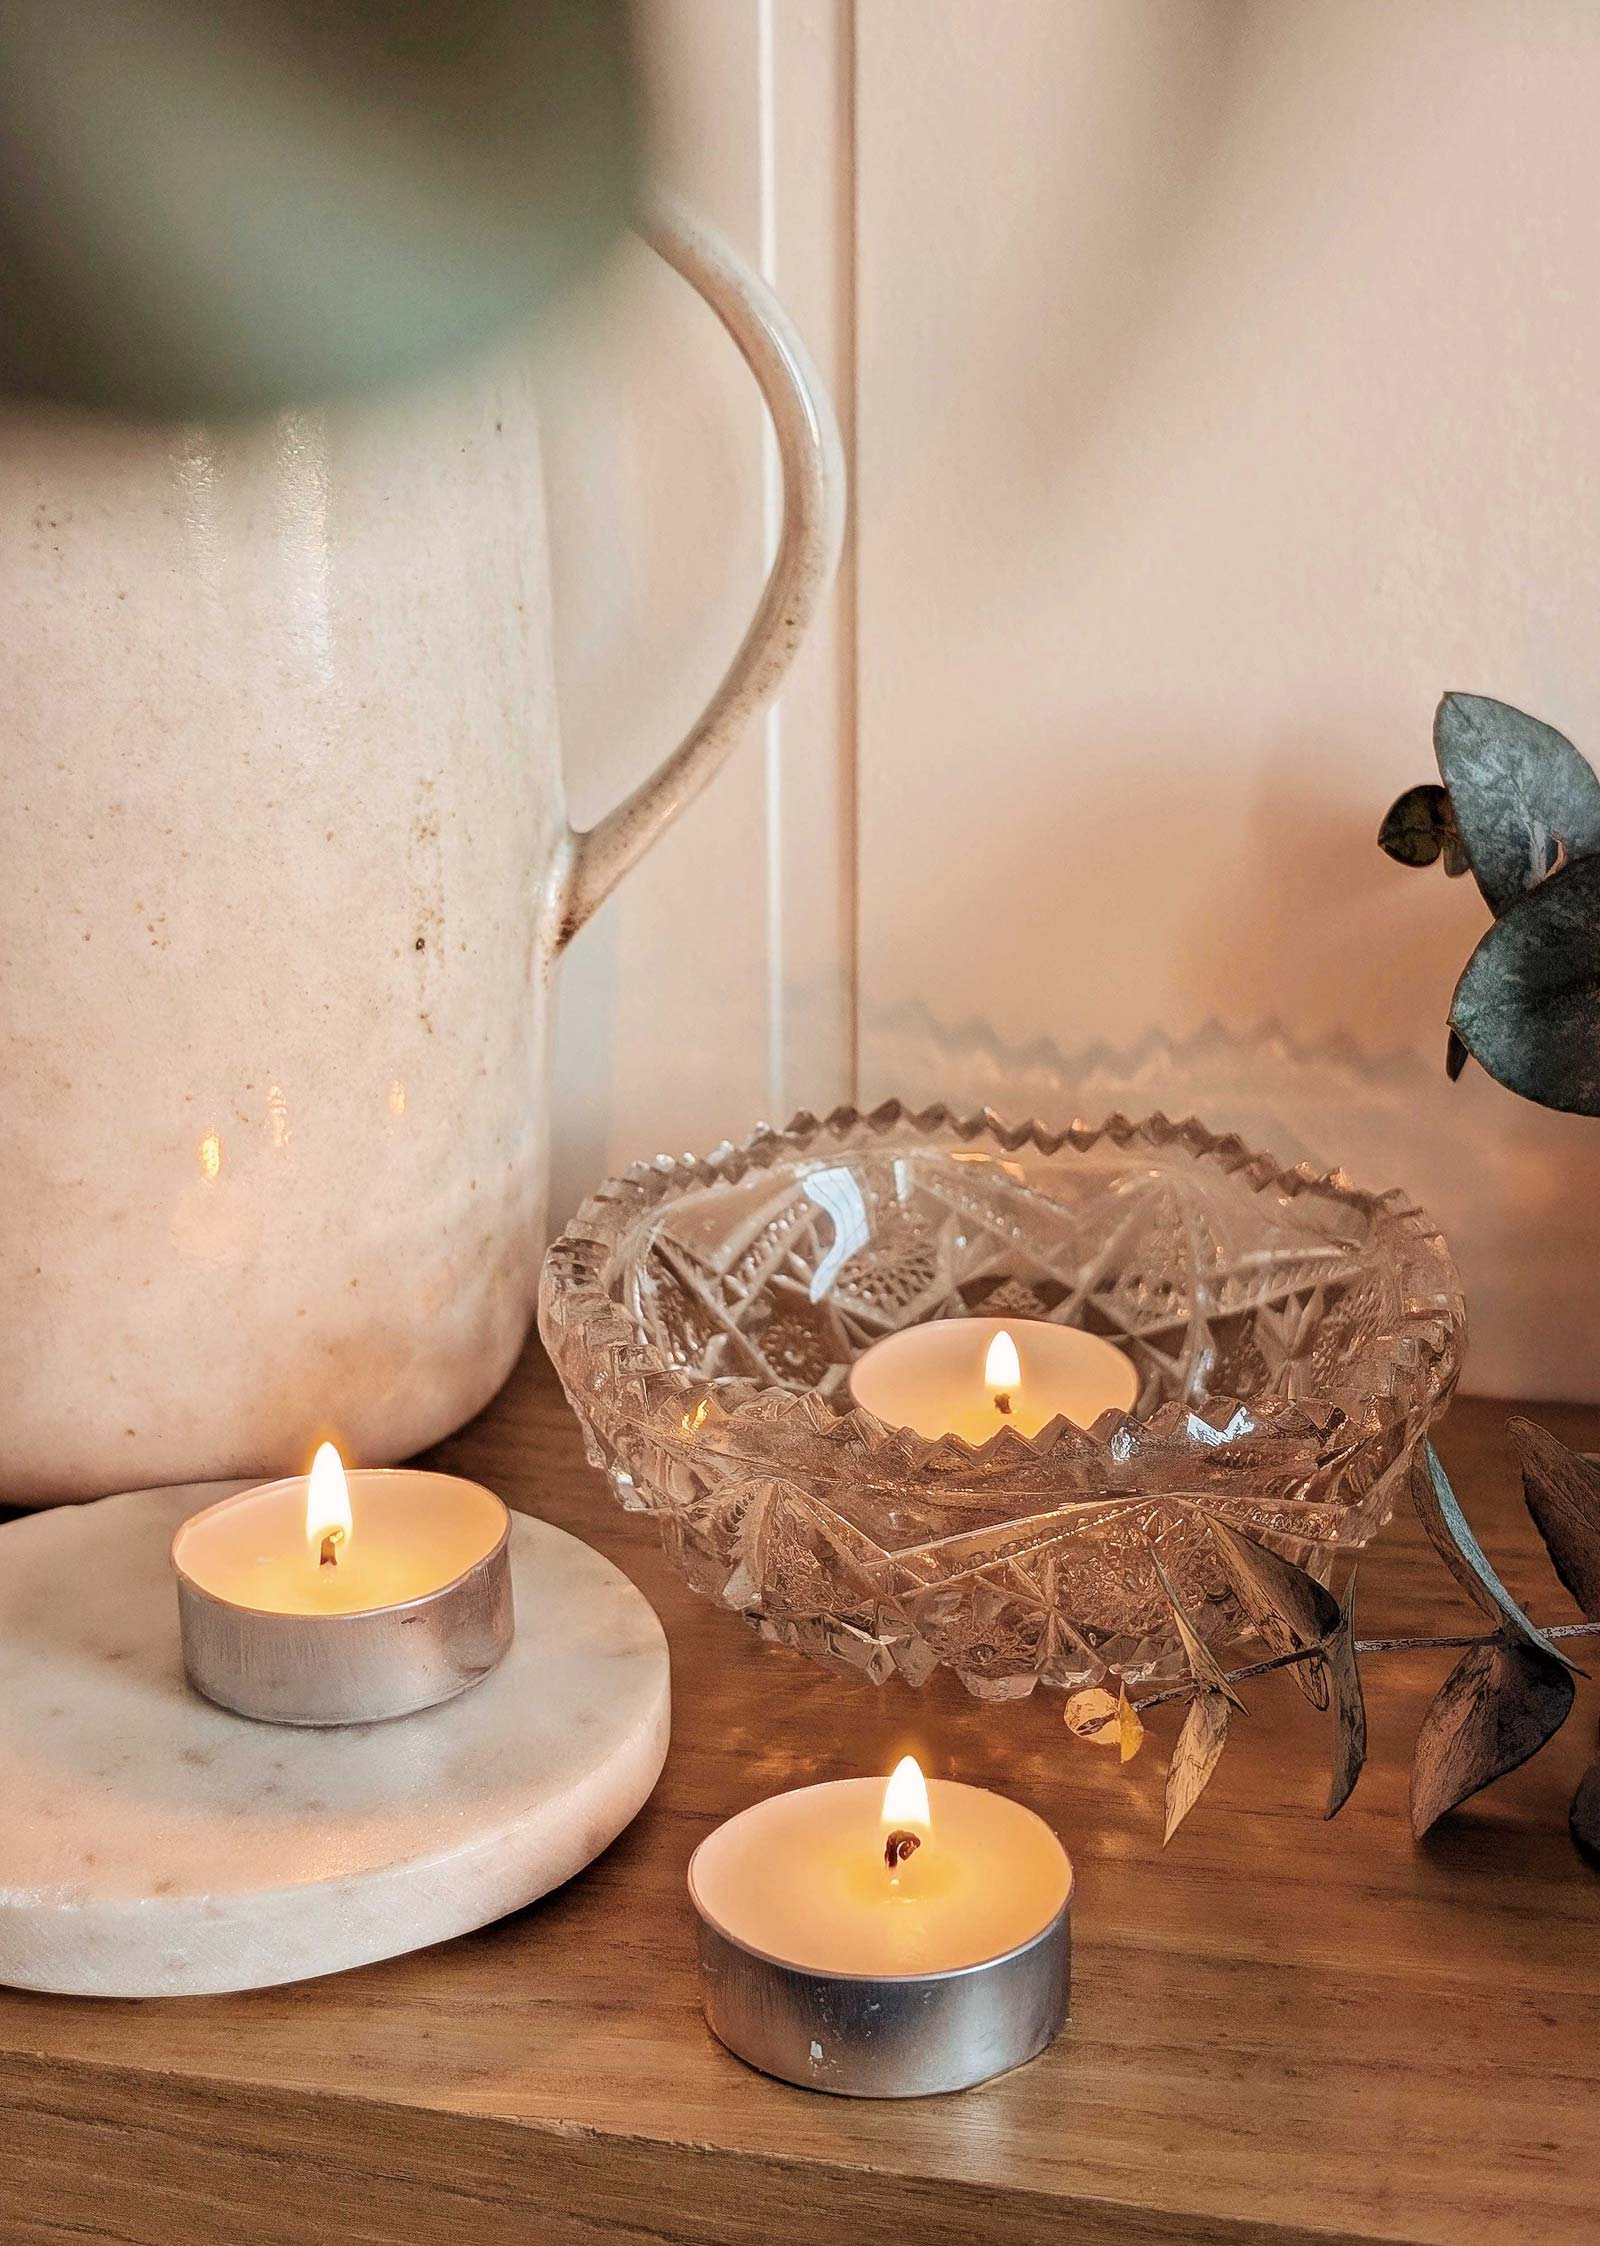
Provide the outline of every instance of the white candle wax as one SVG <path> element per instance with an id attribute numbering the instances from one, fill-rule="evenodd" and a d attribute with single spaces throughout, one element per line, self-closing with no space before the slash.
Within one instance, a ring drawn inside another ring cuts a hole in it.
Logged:
<path id="1" fill-rule="evenodd" d="M 190 1518 L 175 1535 L 173 1565 L 210 1597 L 254 1612 L 312 1617 L 350 1615 L 401 1605 L 443 1589 L 483 1561 L 507 1533 L 508 1514 L 501 1500 L 482 1487 L 450 1476 L 406 1469 L 357 1469 L 347 1473 L 351 1526 L 327 1565 L 306 1518 L 310 1477 L 298 1476 L 241 1492 Z"/>
<path id="2" fill-rule="evenodd" d="M 692 1898 L 702 1917 L 729 1939 L 778 1963 L 815 1972 L 889 1979 L 951 1972 L 1008 1955 L 1036 1938 L 1060 1916 L 1071 1892 L 1071 1866 L 1057 1838 L 1033 1812 L 992 1792 L 948 1780 L 929 1783 L 927 1819 L 907 1819 L 905 1828 L 920 1844 L 894 1867 L 886 1861 L 886 1841 L 901 1823 L 885 1813 L 885 1783 L 871 1778 L 821 1784 L 772 1797 L 728 1821 L 700 1845 L 689 1868 Z"/>
<path id="3" fill-rule="evenodd" d="M 1126 1353 L 1100 1337 L 1047 1321 L 956 1318 L 910 1327 L 888 1336 L 865 1351 L 852 1368 L 849 1383 L 852 1399 L 891 1426 L 906 1427 L 929 1439 L 952 1433 L 977 1446 L 1007 1427 L 1030 1438 L 1060 1415 L 1086 1429 L 1106 1410 L 1131 1410 L 1138 1393 L 1138 1373 Z"/>

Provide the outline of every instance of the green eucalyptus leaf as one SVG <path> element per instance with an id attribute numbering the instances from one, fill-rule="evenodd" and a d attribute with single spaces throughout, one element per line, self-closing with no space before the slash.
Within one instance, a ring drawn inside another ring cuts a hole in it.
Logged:
<path id="1" fill-rule="evenodd" d="M 1149 1552 L 1152 1566 L 1169 1605 L 1191 1675 L 1203 1692 L 1211 1692 L 1235 1709 L 1245 1713 L 1244 1704 L 1230 1684 L 1190 1616 L 1185 1612 L 1173 1584 L 1151 1546 Z"/>
<path id="2" fill-rule="evenodd" d="M 1439 771 L 1449 793 L 1454 822 L 1481 893 L 1497 916 L 1563 864 L 1600 849 L 1600 779 L 1571 742 L 1553 728 L 1510 705 L 1485 697 L 1450 692 L 1442 698 L 1435 717 L 1434 742 Z"/>
<path id="3" fill-rule="evenodd" d="M 1276 1656 L 1324 1646 L 1340 1626 L 1340 1607 L 1330 1591 L 1303 1569 L 1219 1520 L 1209 1522 L 1210 1535 L 1228 1580 L 1250 1624 Z M 1318 1709 L 1328 1708 L 1330 1686 L 1323 1661 L 1295 1663 L 1290 1672 L 1297 1687 Z"/>
<path id="4" fill-rule="evenodd" d="M 1600 1621 L 1600 1468 L 1530 1421 L 1517 1416 L 1507 1426 L 1521 1458 L 1525 1500 L 1561 1580 L 1587 1618 Z"/>
<path id="5" fill-rule="evenodd" d="M 1429 866 L 1443 856 L 1447 874 L 1458 875 L 1470 870 L 1458 833 L 1447 789 L 1438 783 L 1423 783 L 1408 789 L 1392 804 L 1381 825 L 1378 839 L 1380 847 L 1398 862 L 1415 867 Z"/>
<path id="6" fill-rule="evenodd" d="M 1425 1717 L 1416 1743 L 1411 1782 L 1411 1816 L 1414 1835 L 1419 1839 L 1446 1813 L 1538 1751 L 1560 1727 L 1574 1702 L 1574 1677 L 1554 1658 L 1535 1645 L 1498 1639 L 1471 1646 L 1446 1680 Z"/>
<path id="7" fill-rule="evenodd" d="M 1367 1723 L 1353 1631 L 1355 1572 L 1351 1572 L 1341 1604 L 1339 1625 L 1328 1646 L 1328 1666 L 1334 1693 L 1335 1729 L 1333 1768 L 1324 1814 L 1330 1820 L 1344 1806 L 1362 1770 L 1367 1755 Z"/>
<path id="8" fill-rule="evenodd" d="M 1207 1785 L 1226 1743 L 1230 1713 L 1230 1699 L 1220 1690 L 1201 1688 L 1191 1702 L 1169 1765 L 1166 1784 L 1163 1846 L 1168 1843 Z"/>
<path id="9" fill-rule="evenodd" d="M 1427 1535 L 1458 1584 L 1507 1639 L 1542 1654 L 1561 1667 L 1575 1667 L 1523 1612 L 1495 1572 L 1460 1506 L 1432 1442 L 1425 1442 L 1413 1469 L 1412 1496 Z"/>
<path id="10" fill-rule="evenodd" d="M 1600 857 L 1580 857 L 1514 901 L 1486 933 L 1469 960 L 1455 991 L 1449 1023 L 1475 1059 L 1503 1086 L 1548 1108 L 1600 1115 Z"/>

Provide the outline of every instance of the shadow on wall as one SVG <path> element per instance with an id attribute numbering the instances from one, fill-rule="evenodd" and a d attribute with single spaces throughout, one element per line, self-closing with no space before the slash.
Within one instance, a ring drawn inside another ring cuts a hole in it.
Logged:
<path id="1" fill-rule="evenodd" d="M 1165 342 L 1164 308 L 1224 192 L 1230 145 L 1246 119 L 1262 47 L 1274 34 L 1254 0 L 1212 0 L 1204 9 L 1030 9 L 1009 24 L 998 16 L 994 37 L 1011 51 L 991 80 L 971 86 L 964 116 L 942 120 L 961 141 L 933 188 L 951 199 L 949 218 L 930 208 L 927 238 L 964 223 L 984 150 L 1011 130 L 1019 40 L 1027 52 L 1029 83 L 1061 89 L 1061 131 L 1042 139 L 1022 210 L 1009 213 L 963 307 L 963 326 L 993 339 L 985 380 L 1003 379 L 1012 392 L 987 401 L 1010 425 L 1018 442 L 987 471 L 1013 479 L 1007 498 L 1021 522 L 1040 515 L 1053 523 L 1062 495 L 1079 488 L 1108 422 L 1119 420 L 1140 368 Z M 935 351 L 924 369 L 934 416 L 953 371 Z M 1028 253 L 1044 214 L 1055 249 L 1046 260 Z M 969 136 L 971 161 L 959 160 Z"/>
<path id="2" fill-rule="evenodd" d="M 1241 768 L 1231 789 L 1185 800 L 1182 748 L 1170 746 L 1171 772 L 1161 795 L 1166 854 L 1178 853 L 1187 834 L 1202 853 L 1217 848 L 1216 879 L 1204 908 L 1190 901 L 1169 982 L 1196 1020 L 1222 1002 L 1233 1021 L 1286 1014 L 1315 1040 L 1337 1031 L 1336 1044 L 1352 1053 L 1402 1047 L 1442 1068 L 1450 994 L 1466 958 L 1488 921 L 1470 883 L 1401 888 L 1397 869 L 1375 844 L 1385 784 L 1367 779 L 1365 765 L 1345 740 L 1296 731 L 1279 736 L 1261 761 Z M 1430 761 L 1425 740 L 1418 761 Z"/>
<path id="3" fill-rule="evenodd" d="M 1122 1025 L 1153 1021 L 1185 1036 L 1215 1012 L 1239 1025 L 1264 1016 L 1289 1020 L 1302 1043 L 1343 1032 L 1364 1052 L 1402 1046 L 1443 1060 L 1450 991 L 1489 918 L 1469 883 L 1409 881 L 1376 847 L 1378 820 L 1393 791 L 1389 772 L 1331 733 L 1241 724 L 1229 740 L 1214 721 L 1183 728 L 1167 713 L 1153 710 L 1148 723 L 1082 721 L 1047 731 L 1042 717 L 1031 724 L 1012 760 L 1023 778 L 1012 795 L 955 795 L 940 822 L 941 861 L 921 884 L 866 897 L 886 923 L 872 963 L 909 985 L 932 956 L 947 963 L 957 1010 L 987 1011 L 987 992 L 1007 990 L 995 1018 L 1015 1031 L 1018 1012 L 1122 1040 Z M 871 870 L 886 885 L 899 870 L 885 858 Z M 968 927 L 971 941 L 953 946 L 948 930 Z"/>
<path id="4" fill-rule="evenodd" d="M 864 1021 L 863 1105 L 894 1094 L 918 1105 L 943 1098 L 958 1106 L 990 1105 L 1011 1120 L 1034 1114 L 1057 1126 L 1075 1115 L 1094 1121 L 1118 1109 L 1136 1117 L 1158 1110 L 1236 1132 L 1288 1162 L 1343 1168 L 1364 1188 L 1402 1186 L 1425 1206 L 1451 1242 L 1467 1289 L 1470 1337 L 1465 1386 L 1478 1393 L 1585 1399 L 1600 1396 L 1600 1341 L 1594 1331 L 1592 1275 L 1600 1259 L 1600 1196 L 1574 1190 L 1574 1182 L 1600 1173 L 1600 1129 L 1592 1121 L 1526 1107 L 1473 1069 L 1455 1086 L 1413 1050 L 1365 1051 L 1347 1034 L 1301 1043 L 1273 1019 L 1241 1032 L 1213 1019 L 1182 1039 L 1152 1027 L 1124 1046 L 1101 1041 L 1071 1050 L 1046 1037 L 1009 1044 L 986 1021 L 945 1022 L 915 1002 L 868 1015 Z"/>

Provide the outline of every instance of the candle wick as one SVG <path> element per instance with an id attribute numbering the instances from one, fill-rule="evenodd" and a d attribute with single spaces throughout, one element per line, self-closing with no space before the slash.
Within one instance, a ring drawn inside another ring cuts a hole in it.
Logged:
<path id="1" fill-rule="evenodd" d="M 903 1830 L 896 1830 L 887 1835 L 884 1853 L 886 1866 L 893 1871 L 921 1846 L 919 1835 Z"/>
<path id="2" fill-rule="evenodd" d="M 994 1400 L 996 1410 L 1005 1415 L 1011 1415 L 1013 1407 L 1011 1394 L 1005 1391 L 995 1393 Z"/>
<path id="3" fill-rule="evenodd" d="M 319 1564 L 325 1567 L 337 1565 L 337 1547 L 343 1540 L 343 1532 L 336 1528 L 328 1531 L 321 1540 L 319 1559 Z"/>

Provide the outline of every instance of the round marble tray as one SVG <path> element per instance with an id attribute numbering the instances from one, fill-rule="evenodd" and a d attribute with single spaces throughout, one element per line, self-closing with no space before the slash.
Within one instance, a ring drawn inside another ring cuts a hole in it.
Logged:
<path id="1" fill-rule="evenodd" d="M 670 1727 L 669 1658 L 651 1606 L 618 1570 L 578 1540 L 531 1518 L 514 1516 L 511 1552 L 518 1635 L 493 1676 L 455 1700 L 392 1723 L 318 1731 L 253 1723 L 195 1695 L 183 1679 L 168 1544 L 177 1522 L 239 1483 L 139 1493 L 34 1515 L 0 1528 L 0 1982 L 41 1991 L 127 1997 L 208 1993 L 283 1983 L 348 1968 L 457 1936 L 523 1906 L 581 1870 L 629 1823 L 649 1796 L 664 1760 Z"/>

